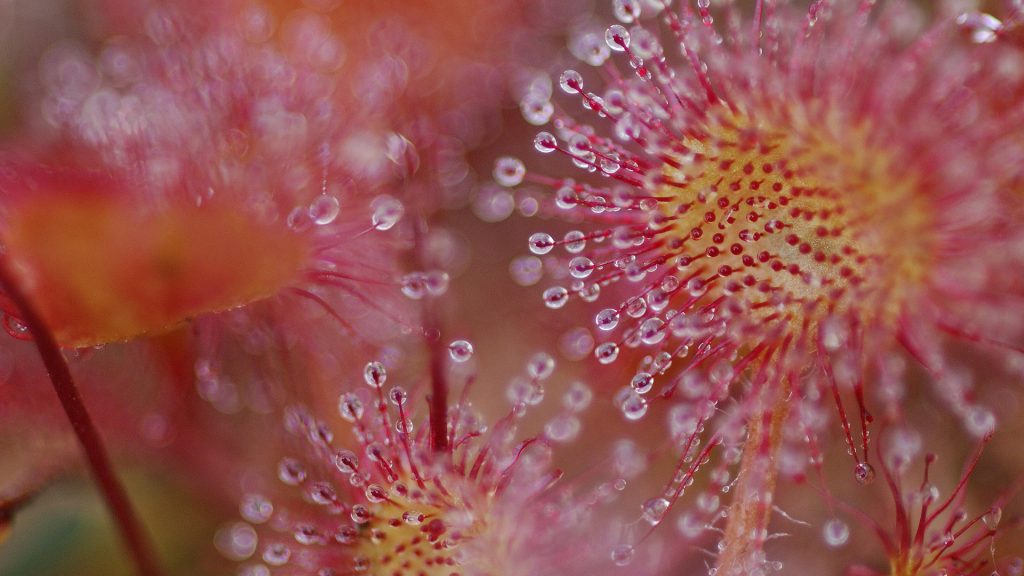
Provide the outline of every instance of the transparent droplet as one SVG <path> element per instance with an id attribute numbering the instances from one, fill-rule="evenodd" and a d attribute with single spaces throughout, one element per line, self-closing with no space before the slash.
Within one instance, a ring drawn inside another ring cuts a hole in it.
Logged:
<path id="1" fill-rule="evenodd" d="M 309 216 L 316 225 L 326 225 L 331 223 L 336 219 L 340 212 L 340 205 L 337 198 L 330 195 L 322 194 L 315 199 L 309 206 L 308 211 Z"/>
<path id="2" fill-rule="evenodd" d="M 619 21 L 625 24 L 632 23 L 641 16 L 641 6 L 638 0 L 614 0 L 613 5 L 614 14 Z"/>
<path id="3" fill-rule="evenodd" d="M 532 253 L 538 255 L 543 255 L 549 253 L 555 245 L 554 239 L 550 234 L 539 232 L 530 236 L 529 241 L 529 248 Z"/>
<path id="4" fill-rule="evenodd" d="M 563 398 L 563 406 L 568 410 L 575 412 L 580 412 L 586 409 L 591 403 L 593 396 L 592 390 L 584 383 L 577 381 L 570 385 Z"/>
<path id="5" fill-rule="evenodd" d="M 864 485 L 870 484 L 875 479 L 876 473 L 872 465 L 866 462 L 861 462 L 856 465 L 855 470 L 855 478 L 858 483 Z"/>
<path id="6" fill-rule="evenodd" d="M 1003 23 L 998 19 L 990 14 L 978 12 L 962 13 L 956 20 L 958 26 L 967 31 L 970 36 L 972 42 L 981 44 L 994 42 L 999 38 L 999 33 L 1003 27 Z"/>
<path id="7" fill-rule="evenodd" d="M 629 32 L 622 26 L 617 24 L 609 27 L 606 31 L 605 36 L 605 40 L 610 49 L 619 52 L 625 51 L 629 47 L 630 39 Z"/>
<path id="8" fill-rule="evenodd" d="M 296 486 L 302 483 L 307 476 L 307 472 L 300 462 L 292 458 L 285 458 L 278 464 L 278 476 L 281 481 L 288 485 Z"/>
<path id="9" fill-rule="evenodd" d="M 595 318 L 595 324 L 600 330 L 607 331 L 613 330 L 618 325 L 620 314 L 616 309 L 610 308 L 599 311 Z"/>
<path id="10" fill-rule="evenodd" d="M 624 388 L 617 394 L 615 399 L 617 405 L 628 420 L 633 421 L 640 420 L 647 413 L 648 407 L 648 403 L 646 399 L 631 388 Z"/>
<path id="11" fill-rule="evenodd" d="M 632 561 L 634 556 L 634 547 L 627 544 L 621 544 L 614 547 L 611 552 L 611 558 L 614 564 L 621 567 L 629 565 Z"/>
<path id="12" fill-rule="evenodd" d="M 834 518 L 827 521 L 823 527 L 823 537 L 827 545 L 834 548 L 843 546 L 847 543 L 850 533 L 848 525 L 843 521 L 837 518 Z"/>
<path id="13" fill-rule="evenodd" d="M 401 291 L 407 297 L 414 300 L 421 300 L 428 292 L 426 276 L 422 273 L 417 272 L 413 272 L 402 277 L 401 282 Z"/>
<path id="14" fill-rule="evenodd" d="M 557 139 L 551 134 L 547 132 L 539 132 L 534 140 L 534 146 L 537 151 L 547 154 L 556 150 L 557 146 Z"/>
<path id="15" fill-rule="evenodd" d="M 466 340 L 455 340 L 448 347 L 449 355 L 454 362 L 463 363 L 471 359 L 474 352 L 472 344 Z"/>
<path id="16" fill-rule="evenodd" d="M 594 353 L 599 363 L 607 365 L 615 361 L 619 353 L 619 348 L 617 344 L 610 342 L 609 342 L 598 345 L 595 349 Z"/>
<path id="17" fill-rule="evenodd" d="M 651 390 L 655 381 L 651 374 L 644 372 L 640 372 L 633 377 L 630 384 L 631 388 L 639 394 L 645 394 Z"/>
<path id="18" fill-rule="evenodd" d="M 374 361 L 367 364 L 364 370 L 364 380 L 370 387 L 379 389 L 383 386 L 387 378 L 386 370 L 384 366 L 381 362 Z"/>
<path id="19" fill-rule="evenodd" d="M 374 199 L 370 206 L 373 211 L 371 219 L 372 224 L 375 229 L 381 231 L 385 231 L 390 229 L 401 220 L 404 213 L 404 206 L 400 201 L 390 196 L 383 195 Z"/>
<path id="20" fill-rule="evenodd" d="M 541 352 L 535 355 L 531 358 L 527 365 L 527 370 L 531 377 L 537 380 L 543 380 L 549 377 L 552 373 L 555 367 L 555 361 L 549 354 Z"/>
<path id="21" fill-rule="evenodd" d="M 400 407 L 405 405 L 408 399 L 408 393 L 400 386 L 391 387 L 387 395 L 392 404 Z"/>
<path id="22" fill-rule="evenodd" d="M 968 432 L 977 437 L 983 437 L 989 435 L 995 430 L 996 424 L 996 419 L 994 414 L 986 408 L 981 406 L 975 405 L 968 409 L 965 416 L 965 424 Z"/>
<path id="23" fill-rule="evenodd" d="M 512 157 L 502 157 L 497 160 L 494 167 L 493 176 L 496 182 L 501 185 L 507 187 L 513 187 L 519 185 L 522 181 L 526 173 L 525 165 L 519 159 Z"/>
<path id="24" fill-rule="evenodd" d="M 358 396 L 352 393 L 346 393 L 339 396 L 338 406 L 338 410 L 341 417 L 345 420 L 351 422 L 361 419 L 364 412 L 364 407 Z"/>
<path id="25" fill-rule="evenodd" d="M 662 521 L 670 505 L 669 500 L 659 497 L 646 500 L 641 507 L 643 519 L 652 525 L 657 525 Z"/>
<path id="26" fill-rule="evenodd" d="M 569 94 L 574 94 L 579 92 L 582 90 L 583 84 L 582 76 L 574 70 L 567 70 L 562 73 L 559 79 L 559 85 L 563 91 Z"/>
<path id="27" fill-rule="evenodd" d="M 566 233 L 563 239 L 564 241 L 564 247 L 566 251 L 572 254 L 576 254 L 584 250 L 586 246 L 586 235 L 581 231 L 575 230 Z"/>
<path id="28" fill-rule="evenodd" d="M 543 296 L 544 303 L 548 308 L 555 309 L 562 308 L 568 301 L 569 293 L 567 289 L 563 287 L 558 286 L 552 287 L 544 291 Z"/>
<path id="29" fill-rule="evenodd" d="M 574 439 L 578 436 L 581 426 L 579 419 L 572 415 L 567 414 L 557 416 L 545 425 L 545 435 L 551 440 L 555 442 L 568 442 Z"/>
<path id="30" fill-rule="evenodd" d="M 379 503 L 385 501 L 388 496 L 388 491 L 381 486 L 376 484 L 370 484 L 365 488 L 364 493 L 367 500 L 371 503 Z"/>
<path id="31" fill-rule="evenodd" d="M 994 531 L 999 525 L 1002 515 L 1002 509 L 997 506 L 991 508 L 983 517 L 983 521 L 986 527 Z"/>
<path id="32" fill-rule="evenodd" d="M 591 259 L 584 256 L 577 256 L 570 261 L 569 266 L 570 273 L 574 278 L 581 279 L 589 277 L 594 270 L 595 266 L 593 261 Z"/>
<path id="33" fill-rule="evenodd" d="M 286 545 L 279 543 L 275 543 L 267 546 L 263 551 L 262 558 L 264 562 L 272 566 L 283 566 L 289 562 L 291 555 L 291 550 Z"/>
<path id="34" fill-rule="evenodd" d="M 240 513 L 243 519 L 254 524 L 260 524 L 269 520 L 273 513 L 274 509 L 273 505 L 266 497 L 256 494 L 246 494 L 242 499 L 240 506 Z"/>
<path id="35" fill-rule="evenodd" d="M 359 463 L 358 457 L 352 452 L 348 450 L 339 450 L 333 457 L 334 463 L 338 470 L 344 474 L 351 474 L 358 471 Z"/>

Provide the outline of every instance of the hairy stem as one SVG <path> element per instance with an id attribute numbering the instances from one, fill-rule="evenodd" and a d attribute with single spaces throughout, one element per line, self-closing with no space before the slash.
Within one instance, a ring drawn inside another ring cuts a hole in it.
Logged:
<path id="1" fill-rule="evenodd" d="M 729 510 L 728 521 L 723 538 L 723 547 L 717 563 L 719 576 L 735 576 L 748 574 L 756 562 L 760 561 L 759 553 L 768 534 L 767 530 L 772 511 L 772 504 L 777 478 L 777 457 L 783 438 L 782 429 L 789 410 L 788 394 L 790 384 L 786 381 L 780 386 L 763 386 L 759 403 L 761 407 L 748 422 L 749 431 L 740 466 L 734 498 Z"/>
<path id="2" fill-rule="evenodd" d="M 5 258 L 0 258 L 0 285 L 20 313 L 22 322 L 30 332 L 50 378 L 51 382 L 77 438 L 86 456 L 87 462 L 136 566 L 139 576 L 157 576 L 161 574 L 153 547 L 146 535 L 123 486 L 117 478 L 103 442 L 82 400 L 67 363 L 53 335 L 13 275 Z"/>

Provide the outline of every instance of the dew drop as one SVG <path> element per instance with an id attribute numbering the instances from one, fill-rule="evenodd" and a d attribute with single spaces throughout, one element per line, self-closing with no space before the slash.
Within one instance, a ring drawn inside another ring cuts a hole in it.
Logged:
<path id="1" fill-rule="evenodd" d="M 521 160 L 513 157 L 502 157 L 497 160 L 494 167 L 493 176 L 496 182 L 505 187 L 513 187 L 518 185 L 522 182 L 526 172 L 525 167 Z"/>
<path id="2" fill-rule="evenodd" d="M 583 84 L 582 76 L 574 70 L 567 70 L 562 73 L 559 79 L 559 85 L 563 91 L 569 94 L 574 94 L 579 92 L 582 90 Z"/>
<path id="3" fill-rule="evenodd" d="M 307 473 L 305 469 L 300 462 L 292 458 L 285 458 L 279 463 L 278 470 L 278 476 L 281 481 L 288 485 L 295 486 L 300 484 L 305 480 Z"/>
<path id="4" fill-rule="evenodd" d="M 607 308 L 600 311 L 595 317 L 595 324 L 600 330 L 607 331 L 613 330 L 618 324 L 620 316 L 619 312 L 615 309 L 611 308 Z"/>
<path id="5" fill-rule="evenodd" d="M 543 255 L 549 253 L 555 245 L 554 239 L 550 234 L 539 232 L 530 236 L 529 241 L 529 248 L 532 253 L 538 255 Z"/>
<path id="6" fill-rule="evenodd" d="M 617 566 L 623 567 L 628 565 L 632 562 L 635 552 L 633 546 L 626 544 L 620 544 L 613 548 L 611 554 L 611 558 L 614 564 Z"/>
<path id="7" fill-rule="evenodd" d="M 381 362 L 376 361 L 366 364 L 364 371 L 364 380 L 370 387 L 379 389 L 383 386 L 387 378 L 386 370 L 384 366 Z"/>
<path id="8" fill-rule="evenodd" d="M 834 518 L 827 521 L 823 528 L 823 537 L 827 545 L 834 548 L 840 547 L 846 544 L 849 538 L 850 533 L 848 525 L 838 518 Z"/>
<path id="9" fill-rule="evenodd" d="M 348 422 L 353 422 L 362 418 L 364 411 L 364 407 L 358 396 L 352 393 L 346 393 L 339 396 L 338 406 L 338 410 L 341 417 Z"/>
<path id="10" fill-rule="evenodd" d="M 283 566 L 289 562 L 291 555 L 291 550 L 285 544 L 275 543 L 267 546 L 264 550 L 262 556 L 263 561 L 272 566 Z"/>
<path id="11" fill-rule="evenodd" d="M 874 481 L 876 473 L 872 465 L 866 462 L 861 462 L 856 465 L 855 470 L 855 478 L 858 483 L 862 485 L 868 485 Z"/>
<path id="12" fill-rule="evenodd" d="M 543 294 L 543 300 L 546 306 L 551 309 L 558 309 L 563 307 L 568 301 L 569 294 L 567 289 L 563 287 L 557 286 L 546 289 Z"/>
<path id="13" fill-rule="evenodd" d="M 610 49 L 619 52 L 623 52 L 629 47 L 630 41 L 630 37 L 629 32 L 622 26 L 617 24 L 609 27 L 606 31 L 605 36 L 605 40 Z"/>
<path id="14" fill-rule="evenodd" d="M 242 499 L 240 506 L 240 513 L 243 519 L 254 524 L 260 524 L 269 520 L 273 513 L 274 509 L 273 505 L 268 499 L 261 495 L 255 494 L 246 494 Z"/>
<path id="15" fill-rule="evenodd" d="M 348 450 L 339 450 L 333 457 L 334 463 L 338 470 L 344 474 L 351 474 L 357 472 L 359 465 L 358 457 L 352 452 Z"/>
<path id="16" fill-rule="evenodd" d="M 638 0 L 614 0 L 613 5 L 614 14 L 619 21 L 625 24 L 630 24 L 639 18 L 641 14 L 641 6 Z"/>
<path id="17" fill-rule="evenodd" d="M 527 370 L 530 376 L 537 380 L 543 380 L 549 377 L 552 373 L 555 367 L 555 361 L 549 354 L 541 352 L 533 356 L 527 364 Z"/>
<path id="18" fill-rule="evenodd" d="M 596 346 L 594 353 L 599 363 L 606 365 L 615 361 L 619 353 L 619 348 L 617 344 L 611 342 L 607 342 Z"/>
<path id="19" fill-rule="evenodd" d="M 557 139 L 551 134 L 547 132 L 539 132 L 534 139 L 534 146 L 537 151 L 546 154 L 555 151 L 557 147 Z"/>
<path id="20" fill-rule="evenodd" d="M 472 344 L 466 340 L 455 340 L 448 347 L 449 355 L 454 362 L 463 363 L 471 359 L 474 352 Z"/>
<path id="21" fill-rule="evenodd" d="M 390 229 L 396 225 L 401 219 L 404 213 L 404 206 L 399 200 L 387 195 L 382 195 L 374 199 L 371 205 L 373 211 L 371 219 L 372 224 L 375 229 L 381 231 L 385 231 Z"/>
<path id="22" fill-rule="evenodd" d="M 1002 515 L 1002 509 L 997 506 L 991 508 L 983 517 L 983 521 L 986 527 L 994 531 L 999 525 Z"/>
<path id="23" fill-rule="evenodd" d="M 639 394 L 645 394 L 651 390 L 655 381 L 651 374 L 644 372 L 640 372 L 633 377 L 630 384 L 631 388 Z"/>
<path id="24" fill-rule="evenodd" d="M 644 417 L 648 410 L 648 404 L 645 398 L 629 387 L 623 389 L 617 394 L 615 399 L 618 406 L 627 420 L 636 421 Z"/>
<path id="25" fill-rule="evenodd" d="M 649 499 L 642 504 L 642 515 L 645 521 L 652 525 L 656 525 L 661 522 L 670 506 L 669 500 L 659 497 Z"/>
<path id="26" fill-rule="evenodd" d="M 337 198 L 330 195 L 322 194 L 315 199 L 309 206 L 308 211 L 309 216 L 316 225 L 327 225 L 335 221 L 340 212 L 340 205 Z"/>

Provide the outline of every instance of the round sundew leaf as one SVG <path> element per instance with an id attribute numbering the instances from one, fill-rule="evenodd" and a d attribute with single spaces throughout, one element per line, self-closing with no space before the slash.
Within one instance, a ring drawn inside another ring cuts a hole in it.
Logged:
<path id="1" fill-rule="evenodd" d="M 200 314 L 226 310 L 268 297 L 296 280 L 307 258 L 307 241 L 281 224 L 262 223 L 231 206 L 217 205 L 198 207 L 173 205 L 149 212 L 122 198 L 97 194 L 43 194 L 19 202 L 8 211 L 3 238 L 16 275 L 34 300 L 61 345 L 79 347 L 129 339 L 142 334 L 162 332 L 175 327 Z"/>

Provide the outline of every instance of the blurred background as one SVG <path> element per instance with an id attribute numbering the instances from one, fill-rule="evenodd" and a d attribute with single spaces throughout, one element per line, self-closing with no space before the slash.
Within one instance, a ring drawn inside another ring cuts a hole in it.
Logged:
<path id="1" fill-rule="evenodd" d="M 613 442 L 624 437 L 643 446 L 658 446 L 666 416 L 661 406 L 641 423 L 626 423 L 610 398 L 633 373 L 623 362 L 598 370 L 591 355 L 590 309 L 576 302 L 559 311 L 545 310 L 540 296 L 551 280 L 542 277 L 543 263 L 527 251 L 528 235 L 543 230 L 557 236 L 574 228 L 537 207 L 542 190 L 510 190 L 494 186 L 491 174 L 496 158 L 511 155 L 553 175 L 572 173 L 566 166 L 533 153 L 535 127 L 524 121 L 518 102 L 524 88 L 538 76 L 580 66 L 569 47 L 582 33 L 602 32 L 612 20 L 610 2 L 583 0 L 444 0 L 417 2 L 394 0 L 274 0 L 266 6 L 281 23 L 297 12 L 322 14 L 343 46 L 342 64 L 333 72 L 350 91 L 337 97 L 369 134 L 418 133 L 425 121 L 436 138 L 417 150 L 424 167 L 416 178 L 375 184 L 429 198 L 431 257 L 451 275 L 451 286 L 439 303 L 443 342 L 464 338 L 474 343 L 473 360 L 457 369 L 476 376 L 475 403 L 494 419 L 508 412 L 505 388 L 535 352 L 548 351 L 559 361 L 544 402 L 521 426 L 535 435 L 557 410 L 559 396 L 576 380 L 587 382 L 596 395 L 577 440 L 555 450 L 559 466 L 582 474 L 599 463 Z M 282 452 L 281 409 L 295 399 L 312 406 L 340 432 L 345 429 L 334 408 L 338 393 L 361 377 L 362 366 L 376 354 L 398 367 L 390 378 L 416 385 L 427 361 L 423 340 L 407 333 L 365 350 L 320 310 L 279 300 L 254 304 L 248 314 L 224 312 L 215 329 L 222 368 L 238 388 L 235 402 L 203 389 L 195 362 L 207 344 L 192 325 L 160 336 L 70 353 L 71 365 L 133 497 L 172 574 L 203 576 L 234 574 L 237 568 L 214 545 L 217 531 L 237 519 L 239 490 L 248 475 L 271 474 Z M 133 571 L 80 457 L 32 344 L 0 336 L 0 502 L 0 576 L 121 576 Z M 30 154 L 46 150 L 62 137 L 47 121 L 42 62 L 68 47 L 97 59 L 124 39 L 140 34 L 139 23 L 163 3 L 129 0 L 0 0 L 0 141 L 5 149 Z M 886 574 L 887 558 L 871 529 L 846 516 L 852 532 L 848 545 L 822 552 L 821 527 L 835 513 L 814 486 L 782 480 L 776 505 L 800 523 L 776 517 L 773 531 L 791 535 L 770 540 L 767 555 L 784 563 L 783 574 L 842 574 L 861 564 Z M 971 478 L 967 507 L 977 515 L 1020 476 L 1024 461 L 1017 439 L 1022 432 L 1020 382 L 971 351 L 961 351 L 962 362 L 978 367 L 980 401 L 995 408 L 1000 427 Z M 925 450 L 940 453 L 930 475 L 944 495 L 954 487 L 974 444 L 930 394 L 912 385 L 906 418 L 921 434 Z M 883 525 L 893 525 L 890 497 L 882 481 L 865 488 L 854 481 L 839 433 L 825 449 L 829 486 L 835 497 L 861 509 Z M 661 450 L 646 473 L 631 483 L 618 501 L 621 516 L 632 521 L 644 500 L 661 489 L 675 462 L 671 451 Z M 705 574 L 709 541 L 681 541 L 674 574 Z M 274 361 L 264 360 L 252 339 L 280 324 L 301 343 L 275 349 Z M 1024 535 L 1012 528 L 996 542 L 998 558 L 1024 555 Z M 401 69 L 401 83 L 375 92 L 372 74 L 392 74 L 380 63 L 383 56 Z M 1003 509 L 1003 523 L 1019 518 L 1023 505 L 1019 496 Z M 265 380 L 278 392 L 261 401 L 248 400 Z M 677 524 L 672 517 L 660 528 L 671 542 Z M 407 256 L 407 269 L 418 267 L 413 256 Z M 917 482 L 920 464 L 907 476 Z"/>

